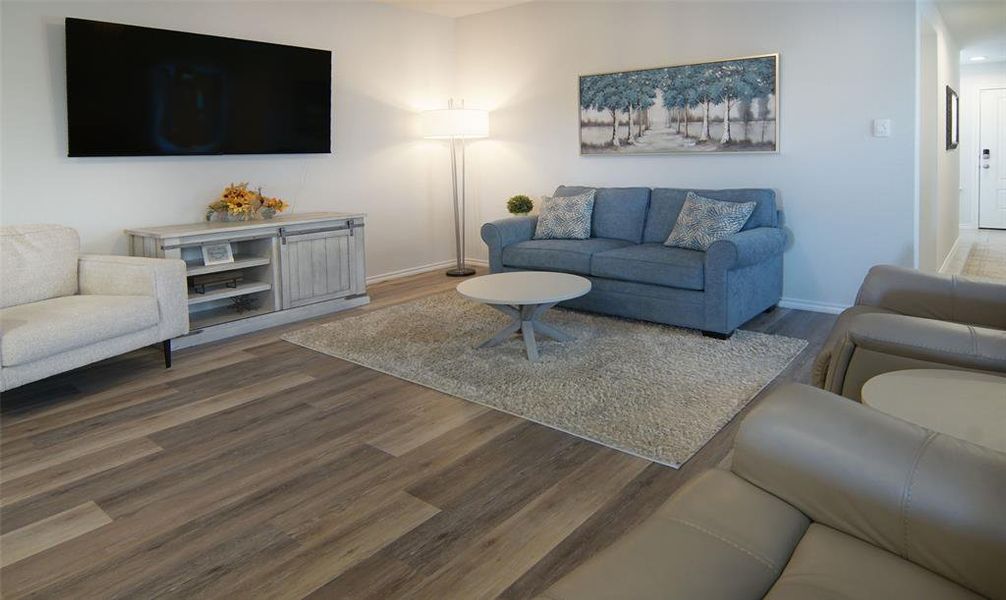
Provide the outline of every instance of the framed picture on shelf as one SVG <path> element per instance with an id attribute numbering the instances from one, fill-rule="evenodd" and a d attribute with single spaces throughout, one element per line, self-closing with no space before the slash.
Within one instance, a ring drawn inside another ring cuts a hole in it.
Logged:
<path id="1" fill-rule="evenodd" d="M 958 93 L 949 86 L 946 86 L 946 150 L 952 150 L 957 148 L 959 143 L 959 98 Z"/>
<path id="2" fill-rule="evenodd" d="M 209 266 L 234 262 L 232 249 L 230 243 L 207 244 L 201 247 L 203 257 L 204 265 Z"/>

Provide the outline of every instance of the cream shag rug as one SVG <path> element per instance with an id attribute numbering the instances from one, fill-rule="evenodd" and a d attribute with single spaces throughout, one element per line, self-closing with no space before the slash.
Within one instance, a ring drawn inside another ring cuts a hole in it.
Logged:
<path id="1" fill-rule="evenodd" d="M 283 335 L 287 341 L 477 403 L 482 404 L 676 468 L 693 455 L 791 361 L 808 343 L 804 340 L 739 330 L 728 342 L 704 337 L 696 331 L 559 309 L 550 310 L 542 318 L 576 337 L 576 341 L 561 343 L 539 338 L 540 363 L 529 363 L 525 357 L 523 342 L 517 337 L 494 348 L 479 349 L 474 347 L 503 327 L 508 319 L 492 308 L 466 300 L 453 291 Z"/>
<path id="2" fill-rule="evenodd" d="M 975 242 L 972 246 L 962 270 L 962 274 L 968 276 L 1002 281 L 1006 281 L 1006 244 L 1000 239 L 998 243 Z"/>

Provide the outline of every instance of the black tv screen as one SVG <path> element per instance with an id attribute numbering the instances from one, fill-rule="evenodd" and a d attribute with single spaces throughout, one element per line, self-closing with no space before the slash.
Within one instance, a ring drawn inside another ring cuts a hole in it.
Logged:
<path id="1" fill-rule="evenodd" d="M 331 105 L 331 51 L 313 49 L 77 19 L 66 18 L 66 44 L 69 156 L 125 156 L 315 153 L 330 153 Z"/>

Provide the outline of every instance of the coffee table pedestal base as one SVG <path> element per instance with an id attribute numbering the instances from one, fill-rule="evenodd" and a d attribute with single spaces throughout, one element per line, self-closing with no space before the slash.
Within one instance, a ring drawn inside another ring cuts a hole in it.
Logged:
<path id="1" fill-rule="evenodd" d="M 575 338 L 540 320 L 540 316 L 550 308 L 554 307 L 557 303 L 514 305 L 493 304 L 489 305 L 510 317 L 512 321 L 491 338 L 482 343 L 479 347 L 483 348 L 496 346 L 502 343 L 518 332 L 522 334 L 526 349 L 527 357 L 531 362 L 538 362 L 539 358 L 535 334 L 540 334 L 560 342 L 570 341 Z"/>

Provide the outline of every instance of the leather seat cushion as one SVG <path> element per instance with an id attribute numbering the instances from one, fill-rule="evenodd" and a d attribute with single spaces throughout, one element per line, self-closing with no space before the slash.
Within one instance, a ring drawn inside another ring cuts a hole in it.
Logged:
<path id="1" fill-rule="evenodd" d="M 538 270 L 558 271 L 586 275 L 591 273 L 591 259 L 596 253 L 633 245 L 632 243 L 622 240 L 599 238 L 591 238 L 584 240 L 529 240 L 510 245 L 504 248 L 502 254 L 502 262 L 505 267 Z"/>
<path id="2" fill-rule="evenodd" d="M 592 263 L 591 274 L 598 277 L 694 290 L 704 290 L 704 268 L 705 252 L 665 246 L 661 243 L 650 243 L 606 251 L 595 255 Z"/>
<path id="3" fill-rule="evenodd" d="M 158 325 L 159 315 L 156 298 L 149 296 L 122 296 L 76 295 L 49 299 L 0 309 L 0 359 L 4 368 L 28 363 L 64 352 Z"/>
<path id="4" fill-rule="evenodd" d="M 710 600 L 752 600 L 762 598 L 782 571 L 791 553 L 809 524 L 808 519 L 793 507 L 723 469 L 712 469 L 690 481 L 652 516 L 606 549 L 590 559 L 546 591 L 541 597 L 550 600 L 621 599 L 645 600 L 671 597 Z"/>
<path id="5" fill-rule="evenodd" d="M 826 526 L 815 523 L 810 526 L 780 577 L 766 596 L 766 600 L 845 599 L 910 598 L 914 600 L 980 600 L 982 597 L 936 574 L 884 550 Z"/>

